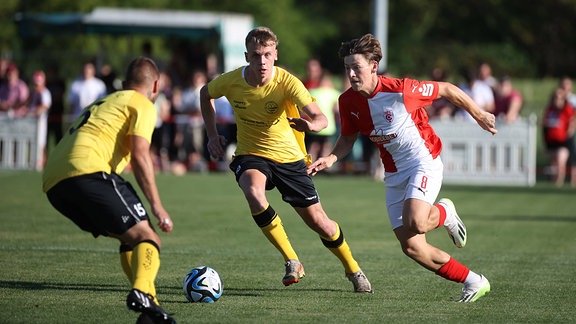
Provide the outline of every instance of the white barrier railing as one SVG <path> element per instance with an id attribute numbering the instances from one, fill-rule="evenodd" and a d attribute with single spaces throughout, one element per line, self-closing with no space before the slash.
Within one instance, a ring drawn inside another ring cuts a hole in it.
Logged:
<path id="1" fill-rule="evenodd" d="M 441 137 L 443 144 L 443 150 L 441 155 L 444 165 L 444 183 L 451 184 L 476 185 L 492 185 L 533 186 L 536 182 L 536 145 L 537 124 L 535 115 L 528 118 L 519 120 L 512 124 L 497 123 L 498 133 L 494 136 L 482 129 L 474 123 L 450 120 L 435 120 L 431 122 L 437 134 Z"/>
<path id="2" fill-rule="evenodd" d="M 508 125 L 501 123 L 497 124 L 498 134 L 494 136 L 483 130 L 475 124 L 463 121 L 445 120 L 434 120 L 430 122 L 437 133 L 441 137 L 443 144 L 442 158 L 444 163 L 444 184 L 533 186 L 536 182 L 536 138 L 537 128 L 535 115 L 529 118 L 520 120 L 513 124 Z M 38 148 L 38 119 L 33 117 L 19 118 L 11 118 L 5 115 L 0 115 L 0 168 L 17 169 L 33 169 L 40 170 L 39 160 L 42 148 Z"/>
<path id="3" fill-rule="evenodd" d="M 39 170 L 41 167 L 38 162 L 42 153 L 38 147 L 38 118 L 34 117 L 17 118 L 13 118 L 5 114 L 0 114 L 0 168 L 11 169 L 22 169 Z"/>

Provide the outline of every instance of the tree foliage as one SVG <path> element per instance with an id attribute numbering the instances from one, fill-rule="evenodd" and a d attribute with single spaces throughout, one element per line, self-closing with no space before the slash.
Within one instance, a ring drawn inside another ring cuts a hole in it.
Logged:
<path id="1" fill-rule="evenodd" d="M 576 34 L 573 29 L 576 18 L 576 0 L 525 1 L 521 0 L 474 0 L 464 1 L 442 0 L 389 0 L 388 29 L 388 69 L 395 74 L 426 75 L 433 67 L 440 66 L 454 74 L 466 67 L 471 67 L 483 60 L 491 63 L 498 74 L 506 73 L 521 77 L 538 77 L 567 75 L 576 76 Z M 306 59 L 313 56 L 320 57 L 325 65 L 334 72 L 341 71 L 341 63 L 336 54 L 340 43 L 373 31 L 372 0 L 341 1 L 311 0 L 218 0 L 125 0 L 121 2 L 114 0 L 61 0 L 47 1 L 5 0 L 0 3 L 0 54 L 24 61 L 35 61 L 27 64 L 41 64 L 46 59 L 63 60 L 67 62 L 103 53 L 115 64 L 121 65 L 124 56 L 134 51 L 145 36 L 126 38 L 86 35 L 60 37 L 50 36 L 24 41 L 18 38 L 18 31 L 13 21 L 16 12 L 73 12 L 86 13 L 97 7 L 122 7 L 181 10 L 221 11 L 253 14 L 256 24 L 270 26 L 280 37 L 279 63 L 298 73 L 303 73 Z M 169 40 L 155 40 L 160 52 L 170 50 Z"/>

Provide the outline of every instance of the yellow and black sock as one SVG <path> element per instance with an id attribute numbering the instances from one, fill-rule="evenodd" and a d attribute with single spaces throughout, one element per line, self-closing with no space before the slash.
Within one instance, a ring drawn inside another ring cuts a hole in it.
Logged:
<path id="1" fill-rule="evenodd" d="M 345 272 L 349 274 L 354 273 L 360 270 L 360 268 L 357 262 L 353 257 L 350 248 L 345 239 L 343 233 L 337 223 L 337 231 L 335 235 L 329 238 L 320 237 L 324 246 L 328 248 L 331 252 L 339 258 L 345 268 Z"/>
<path id="2" fill-rule="evenodd" d="M 287 261 L 291 259 L 298 260 L 298 256 L 292 247 L 280 218 L 271 206 L 269 204 L 268 207 L 259 213 L 252 215 L 254 220 L 268 239 L 282 255 L 285 261 Z"/>
<path id="3" fill-rule="evenodd" d="M 122 242 L 119 249 L 121 266 L 131 285 L 133 285 L 133 275 L 131 265 L 133 250 L 131 246 L 127 244 L 123 243 Z"/>
<path id="4" fill-rule="evenodd" d="M 153 296 L 155 302 L 158 304 L 156 297 L 155 281 L 160 265 L 159 248 L 155 242 L 146 240 L 139 243 L 134 247 L 133 252 L 131 266 L 133 277 L 133 288 L 141 291 Z"/>

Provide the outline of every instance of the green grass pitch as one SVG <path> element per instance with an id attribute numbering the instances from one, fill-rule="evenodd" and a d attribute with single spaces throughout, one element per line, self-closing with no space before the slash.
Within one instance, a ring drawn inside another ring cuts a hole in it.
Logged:
<path id="1" fill-rule="evenodd" d="M 340 176 L 317 176 L 316 183 L 324 207 L 329 215 L 340 224 L 356 258 L 372 283 L 375 294 L 353 294 L 351 284 L 346 280 L 340 263 L 274 190 L 268 194 L 271 203 L 282 218 L 290 239 L 306 269 L 306 277 L 293 286 L 284 287 L 281 282 L 284 270 L 281 256 L 267 241 L 251 219 L 246 203 L 231 174 L 196 174 L 183 176 L 159 175 L 158 182 L 162 198 L 175 223 L 174 232 L 162 235 L 161 266 L 156 284 L 161 305 L 173 314 L 179 323 L 556 323 L 576 323 L 576 192 L 568 188 L 558 189 L 545 182 L 530 188 L 444 186 L 440 196 L 451 197 L 470 232 L 465 249 L 455 249 L 444 229 L 433 230 L 428 237 L 429 241 L 472 269 L 486 275 L 492 284 L 492 292 L 475 303 L 461 304 L 452 301 L 460 296 L 461 285 L 446 281 L 421 267 L 403 255 L 391 231 L 386 212 L 383 184 L 366 177 Z M 0 323 L 135 323 L 137 314 L 126 309 L 125 300 L 129 285 L 120 268 L 116 241 L 106 238 L 93 239 L 91 235 L 81 231 L 52 208 L 41 191 L 40 174 L 35 172 L 0 170 Z M 224 283 L 224 295 L 215 304 L 190 304 L 183 295 L 181 283 L 188 270 L 197 265 L 208 265 L 218 271 Z"/>

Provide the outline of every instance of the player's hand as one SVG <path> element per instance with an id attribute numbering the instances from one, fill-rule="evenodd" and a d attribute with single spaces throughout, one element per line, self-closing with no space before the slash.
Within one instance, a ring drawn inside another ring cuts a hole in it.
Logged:
<path id="1" fill-rule="evenodd" d="M 489 132 L 494 135 L 498 132 L 496 128 L 495 127 L 495 123 L 496 119 L 495 117 L 492 113 L 486 112 L 484 111 L 481 116 L 477 119 L 477 123 L 485 130 Z"/>
<path id="2" fill-rule="evenodd" d="M 319 158 L 307 167 L 307 174 L 314 176 L 319 172 L 323 170 L 331 167 L 336 161 L 336 157 L 332 153 L 330 156 L 324 157 Z"/>
<path id="3" fill-rule="evenodd" d="M 174 224 L 169 215 L 163 207 L 151 210 L 158 220 L 157 224 L 162 231 L 168 233 L 172 231 L 173 229 Z"/>
<path id="4" fill-rule="evenodd" d="M 287 117 L 289 123 L 292 128 L 298 130 L 296 131 L 305 132 L 309 132 L 311 129 L 310 125 L 311 125 L 309 121 L 303 118 L 289 117 Z"/>
<path id="5" fill-rule="evenodd" d="M 227 142 L 226 138 L 224 136 L 220 135 L 216 135 L 216 136 L 209 137 L 207 145 L 208 151 L 210 155 L 213 159 L 218 159 L 223 157 L 225 153 L 224 148 Z"/>
<path id="6" fill-rule="evenodd" d="M 158 224 L 159 228 L 164 232 L 168 233 L 172 231 L 174 225 L 170 217 L 166 217 L 159 221 Z"/>

